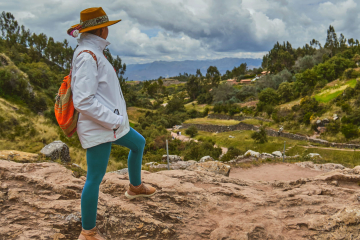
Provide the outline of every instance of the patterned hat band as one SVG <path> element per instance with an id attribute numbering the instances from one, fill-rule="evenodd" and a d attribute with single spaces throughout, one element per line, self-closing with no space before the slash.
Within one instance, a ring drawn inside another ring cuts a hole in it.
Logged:
<path id="1" fill-rule="evenodd" d="M 109 22 L 108 16 L 106 15 L 103 16 L 95 18 L 85 21 L 80 21 L 80 25 L 82 26 L 82 30 L 83 29 L 90 27 L 96 26 L 104 23 Z"/>

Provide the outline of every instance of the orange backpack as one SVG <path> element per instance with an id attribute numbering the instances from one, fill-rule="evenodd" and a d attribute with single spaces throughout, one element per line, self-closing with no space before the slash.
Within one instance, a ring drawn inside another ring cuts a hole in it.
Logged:
<path id="1" fill-rule="evenodd" d="M 77 128 L 78 115 L 79 115 L 78 111 L 74 107 L 71 88 L 71 78 L 72 68 L 71 66 L 70 74 L 64 78 L 63 82 L 61 86 L 55 99 L 56 99 L 54 110 L 55 110 L 55 116 L 60 127 L 63 131 L 67 137 L 71 137 L 75 132 Z M 84 52 L 91 54 L 93 58 L 98 65 L 96 55 L 92 52 L 88 50 L 82 50 L 77 56 Z"/>

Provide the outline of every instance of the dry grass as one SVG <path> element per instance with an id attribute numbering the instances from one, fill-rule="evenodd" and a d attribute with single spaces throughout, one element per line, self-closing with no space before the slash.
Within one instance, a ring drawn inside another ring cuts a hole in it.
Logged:
<path id="1" fill-rule="evenodd" d="M 300 99 L 299 99 L 286 103 L 279 105 L 280 108 L 289 109 L 290 109 L 295 105 L 301 104 L 300 103 Z"/>
<path id="2" fill-rule="evenodd" d="M 234 120 L 224 120 L 218 119 L 200 118 L 196 118 L 194 119 L 190 119 L 185 121 L 184 123 L 195 124 L 212 125 L 222 125 L 229 126 L 238 124 L 241 122 Z"/>
<path id="3" fill-rule="evenodd" d="M 128 109 L 127 107 L 127 112 L 129 119 L 132 123 L 137 123 L 140 117 L 144 116 L 145 115 L 145 111 L 151 111 L 153 110 L 139 108 L 137 107 L 129 107 Z"/>

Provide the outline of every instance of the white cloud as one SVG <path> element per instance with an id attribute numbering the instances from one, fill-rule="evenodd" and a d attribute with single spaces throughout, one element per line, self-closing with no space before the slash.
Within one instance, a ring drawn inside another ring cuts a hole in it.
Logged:
<path id="1" fill-rule="evenodd" d="M 110 27 L 109 41 L 111 42 L 110 49 L 112 53 L 120 56 L 126 63 L 147 62 L 158 60 L 187 60 L 228 57 L 260 57 L 277 42 L 288 41 L 295 47 L 302 46 L 314 38 L 324 43 L 328 26 L 332 23 L 338 33 L 342 32 L 347 38 L 359 36 L 360 32 L 358 27 L 360 20 L 358 16 L 359 4 L 354 0 L 305 0 L 299 1 L 293 0 L 181 0 L 104 0 L 101 4 L 111 19 L 123 19 L 119 24 Z M 80 11 L 88 7 L 99 6 L 99 2 L 94 0 L 35 0 L 31 1 L 21 0 L 1 0 L 0 8 L 13 13 L 18 20 L 32 31 L 38 33 L 42 32 L 58 41 L 67 38 L 72 45 L 76 46 L 76 40 L 66 35 L 67 28 L 74 24 L 79 22 Z"/>

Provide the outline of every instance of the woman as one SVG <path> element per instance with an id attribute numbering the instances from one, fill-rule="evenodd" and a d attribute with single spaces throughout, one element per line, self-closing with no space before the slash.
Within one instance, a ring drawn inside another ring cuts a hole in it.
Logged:
<path id="1" fill-rule="evenodd" d="M 126 110 L 126 105 L 116 73 L 111 65 L 104 55 L 103 50 L 110 44 L 106 39 L 108 35 L 108 27 L 120 21 L 110 21 L 102 8 L 89 8 L 80 13 L 81 23 L 70 28 L 67 33 L 76 38 L 78 33 L 82 33 L 73 57 L 71 88 L 73 95 L 74 108 L 80 113 L 77 125 L 77 132 L 83 148 L 87 149 L 86 155 L 88 168 L 86 181 L 82 193 L 81 199 L 82 231 L 78 240 L 99 240 L 104 239 L 99 233 L 96 227 L 96 221 L 99 186 L 105 174 L 110 154 L 112 143 L 128 147 L 130 151 L 128 158 L 128 166 L 130 183 L 129 188 L 125 193 L 126 197 L 130 199 L 138 197 L 149 197 L 155 194 L 156 188 L 144 185 L 141 181 L 141 175 L 142 157 L 146 139 L 130 127 Z"/>

